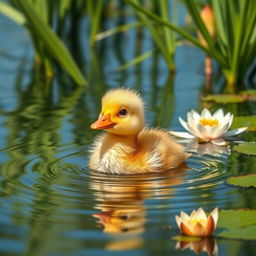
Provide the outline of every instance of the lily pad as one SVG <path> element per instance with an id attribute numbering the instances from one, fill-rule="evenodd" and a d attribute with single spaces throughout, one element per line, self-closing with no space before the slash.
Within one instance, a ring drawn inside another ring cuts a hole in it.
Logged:
<path id="1" fill-rule="evenodd" d="M 252 174 L 249 174 L 235 177 L 231 177 L 227 179 L 227 182 L 231 184 L 236 186 L 247 187 L 252 187 L 256 188 L 256 173 Z"/>
<path id="2" fill-rule="evenodd" d="M 241 91 L 240 94 L 243 95 L 247 96 L 249 99 L 253 99 L 256 98 L 256 90 L 244 90 L 246 91 Z"/>
<path id="3" fill-rule="evenodd" d="M 218 228 L 221 228 L 225 230 L 217 234 L 218 236 L 228 238 L 237 239 L 256 240 L 256 210 L 252 210 L 241 209 L 237 210 L 224 210 L 220 211 L 219 216 Z"/>
<path id="4" fill-rule="evenodd" d="M 213 101 L 217 103 L 238 103 L 243 102 L 247 99 L 242 95 L 230 94 L 219 94 L 217 95 L 209 95 L 205 97 L 202 98 L 202 100 L 207 101 Z"/>
<path id="5" fill-rule="evenodd" d="M 234 120 L 231 127 L 233 129 L 235 129 L 241 127 L 248 127 L 248 131 L 256 131 L 256 116 L 236 116 L 235 118 L 234 116 Z"/>
<path id="6" fill-rule="evenodd" d="M 249 143 L 245 143 L 234 146 L 234 150 L 240 153 L 246 154 L 249 155 L 256 156 L 256 142 L 247 142 Z"/>

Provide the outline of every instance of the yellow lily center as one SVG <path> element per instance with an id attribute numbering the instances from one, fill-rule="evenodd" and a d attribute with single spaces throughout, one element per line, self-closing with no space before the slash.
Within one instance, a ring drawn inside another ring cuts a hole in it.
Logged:
<path id="1" fill-rule="evenodd" d="M 198 223 L 202 225 L 204 225 L 206 221 L 203 219 L 197 218 L 193 218 L 195 219 L 191 219 L 190 222 L 192 225 L 196 225 Z"/>
<path id="2" fill-rule="evenodd" d="M 219 121 L 217 119 L 213 119 L 203 118 L 198 121 L 204 126 L 208 126 L 207 125 L 212 127 L 218 125 L 219 125 Z"/>

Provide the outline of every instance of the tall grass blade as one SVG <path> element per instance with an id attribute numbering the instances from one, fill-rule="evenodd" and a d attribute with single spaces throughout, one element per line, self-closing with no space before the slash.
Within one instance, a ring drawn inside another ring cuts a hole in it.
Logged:
<path id="1" fill-rule="evenodd" d="M 174 32 L 170 30 L 166 27 L 163 28 L 166 42 L 167 49 L 169 53 L 169 54 L 173 55 L 175 50 L 175 45 L 174 45 L 170 34 Z M 163 1 L 159 1 L 160 9 L 162 18 L 166 21 L 169 21 L 169 15 L 168 0 L 161 0 Z"/>
<path id="2" fill-rule="evenodd" d="M 20 12 L 11 6 L 3 2 L 0 2 L 0 13 L 8 17 L 15 22 L 20 25 L 25 25 L 26 21 L 26 19 L 24 15 Z"/>
<path id="3" fill-rule="evenodd" d="M 172 59 L 165 47 L 163 40 L 162 41 L 155 27 L 150 19 L 142 13 L 138 11 L 135 11 L 136 14 L 142 22 L 148 29 L 150 32 L 155 43 L 158 47 L 162 54 L 168 65 L 171 70 L 174 70 L 174 64 Z M 138 0 L 133 0 L 133 3 L 134 1 L 137 5 L 139 3 Z"/>
<path id="4" fill-rule="evenodd" d="M 34 5 L 37 12 L 40 13 L 40 16 L 44 22 L 48 24 L 49 13 L 48 12 L 48 1 L 46 0 L 37 0 L 33 2 Z"/>
<path id="5" fill-rule="evenodd" d="M 154 50 L 150 50 L 143 54 L 138 56 L 132 60 L 118 67 L 118 71 L 122 71 L 130 67 L 140 63 L 146 59 L 152 56 L 155 51 Z"/>
<path id="6" fill-rule="evenodd" d="M 71 5 L 72 1 L 73 0 L 61 0 L 59 4 L 59 16 L 61 20 L 63 20 L 68 9 Z"/>
<path id="7" fill-rule="evenodd" d="M 25 16 L 28 22 L 29 28 L 32 32 L 40 40 L 44 43 L 45 47 L 49 52 L 59 63 L 71 76 L 75 80 L 78 85 L 87 85 L 87 81 L 77 66 L 71 55 L 68 50 L 64 44 L 54 32 L 43 20 L 40 15 L 29 1 L 25 0 L 15 0 L 15 4 L 21 11 Z"/>
<path id="8" fill-rule="evenodd" d="M 212 6 L 215 18 L 215 22 L 217 29 L 217 31 L 218 37 L 216 38 L 222 42 L 222 44 L 227 45 L 227 38 L 225 30 L 225 14 L 222 7 L 220 3 L 220 1 L 217 1 L 213 0 L 212 2 Z"/>
<path id="9" fill-rule="evenodd" d="M 98 32 L 101 19 L 102 16 L 101 16 L 103 9 L 103 5 L 104 1 L 102 0 L 98 0 L 94 2 L 93 3 L 91 6 L 92 9 L 91 10 L 93 14 L 92 13 L 91 20 L 91 26 L 90 41 L 90 45 L 93 46 L 95 42 L 95 37 Z"/>
<path id="10" fill-rule="evenodd" d="M 121 25 L 105 31 L 103 31 L 94 36 L 96 41 L 101 40 L 108 37 L 112 36 L 118 33 L 124 32 L 133 28 L 137 28 L 142 26 L 142 23 L 140 22 L 134 22 L 130 23 L 124 24 Z"/>
<path id="11" fill-rule="evenodd" d="M 182 36 L 198 47 L 200 48 L 210 56 L 214 57 L 216 60 L 224 66 L 228 66 L 227 65 L 225 58 L 215 50 L 211 50 L 206 47 L 203 46 L 199 41 L 184 30 L 175 25 L 164 20 L 153 13 L 149 11 L 137 4 L 132 0 L 123 0 L 128 3 L 132 6 L 137 10 L 146 15 L 160 24 L 169 28 L 170 29 L 174 30 L 174 31 Z"/>

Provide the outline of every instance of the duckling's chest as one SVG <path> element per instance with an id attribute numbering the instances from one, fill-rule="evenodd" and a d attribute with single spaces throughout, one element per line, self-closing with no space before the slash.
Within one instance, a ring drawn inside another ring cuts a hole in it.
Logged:
<path id="1" fill-rule="evenodd" d="M 95 163 L 93 167 L 92 165 L 92 168 L 102 172 L 117 174 L 126 173 L 124 172 L 128 171 L 127 166 L 127 160 L 132 153 L 133 153 L 134 149 L 128 146 L 126 146 L 120 143 L 116 143 L 116 144 L 106 150 L 106 151 L 101 148 L 99 148 L 99 150 L 98 155 L 95 156 L 91 156 L 95 158 Z"/>

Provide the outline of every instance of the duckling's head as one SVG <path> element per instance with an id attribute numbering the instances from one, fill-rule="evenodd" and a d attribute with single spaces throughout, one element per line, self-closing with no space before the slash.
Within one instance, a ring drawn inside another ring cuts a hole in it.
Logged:
<path id="1" fill-rule="evenodd" d="M 91 129 L 101 129 L 106 131 L 112 134 L 122 135 L 126 136 L 138 134 L 144 126 L 144 106 L 143 101 L 139 95 L 135 92 L 131 90 L 127 89 L 116 89 L 108 91 L 103 97 L 102 100 L 102 108 L 98 120 L 91 125 Z"/>

